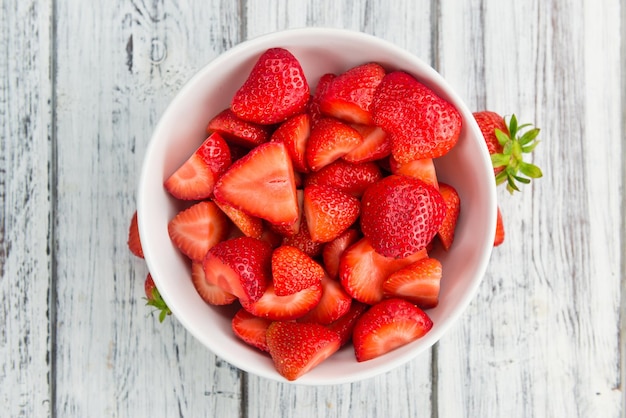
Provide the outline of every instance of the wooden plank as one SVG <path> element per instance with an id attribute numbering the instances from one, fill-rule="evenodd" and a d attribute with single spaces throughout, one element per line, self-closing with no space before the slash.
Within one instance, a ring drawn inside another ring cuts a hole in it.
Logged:
<path id="1" fill-rule="evenodd" d="M 129 254 L 126 245 L 128 224 L 135 207 L 136 187 L 145 150 L 160 114 L 183 83 L 205 63 L 238 40 L 237 10 L 234 2 L 203 2 L 193 6 L 155 0 L 148 2 L 96 2 L 87 7 L 81 2 L 58 2 L 56 49 L 57 73 L 58 199 L 56 244 L 58 248 L 56 415 L 61 416 L 215 416 L 226 417 L 239 416 L 240 394 L 240 372 L 219 360 L 201 345 L 172 317 L 161 326 L 143 304 L 143 282 L 147 271 L 143 262 Z"/>
<path id="2" fill-rule="evenodd" d="M 50 334 L 48 324 L 51 256 L 49 244 L 51 200 L 50 149 L 52 119 L 50 71 L 50 47 L 51 11 L 50 2 L 8 0 L 0 3 L 0 121 L 0 231 L 0 345 L 0 402 L 3 416 L 47 416 L 50 412 Z"/>
<path id="3" fill-rule="evenodd" d="M 544 171 L 544 177 L 512 198 L 505 191 L 499 194 L 507 231 L 505 243 L 494 251 L 489 269 L 477 296 L 460 325 L 440 342 L 438 354 L 438 415 L 443 416 L 522 417 L 532 416 L 619 417 L 624 395 L 620 385 L 619 323 L 621 250 L 615 221 L 623 217 L 621 194 L 624 180 L 615 173 L 623 173 L 620 144 L 622 111 L 620 106 L 619 1 L 595 2 L 586 1 L 502 2 L 495 0 L 456 4 L 441 2 L 440 69 L 477 110 L 484 107 L 507 114 L 515 112 L 522 122 L 535 121 L 542 129 L 541 142 L 533 159 Z"/>

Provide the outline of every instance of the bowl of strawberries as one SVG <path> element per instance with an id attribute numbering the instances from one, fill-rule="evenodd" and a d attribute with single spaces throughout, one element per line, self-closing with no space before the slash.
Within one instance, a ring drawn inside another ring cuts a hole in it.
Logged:
<path id="1" fill-rule="evenodd" d="M 339 29 L 309 28 L 283 31 L 246 41 L 214 59 L 184 85 L 160 118 L 146 152 L 138 192 L 138 227 L 144 254 L 152 279 L 175 318 L 210 351 L 242 370 L 271 379 L 310 385 L 339 384 L 372 377 L 408 362 L 431 347 L 461 315 L 477 291 L 491 254 L 496 220 L 496 197 L 491 162 L 481 133 L 467 106 L 435 70 L 407 51 L 370 35 Z"/>

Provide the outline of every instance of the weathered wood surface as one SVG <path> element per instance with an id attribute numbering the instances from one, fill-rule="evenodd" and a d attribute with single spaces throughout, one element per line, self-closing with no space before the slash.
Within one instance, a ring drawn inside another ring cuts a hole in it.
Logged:
<path id="1" fill-rule="evenodd" d="M 266 417 L 271 416 L 626 417 L 624 387 L 625 330 L 624 273 L 624 129 L 623 86 L 625 13 L 620 1 L 562 0 L 523 2 L 492 0 L 451 1 L 319 1 L 231 2 L 106 1 L 0 1 L 0 341 L 0 416 L 117 417 L 170 416 Z M 390 373 L 358 383 L 316 388 L 272 382 L 240 372 L 205 350 L 173 317 L 160 326 L 141 300 L 145 266 L 126 250 L 126 228 L 135 206 L 135 192 L 143 155 L 158 117 L 180 86 L 202 65 L 242 40 L 280 29 L 307 26 L 341 27 L 370 33 L 393 42 L 428 61 L 446 77 L 473 109 L 490 108 L 542 127 L 541 142 L 534 159 L 546 176 L 519 195 L 499 194 L 508 234 L 504 245 L 496 249 L 479 294 L 460 321 L 430 352 Z"/>

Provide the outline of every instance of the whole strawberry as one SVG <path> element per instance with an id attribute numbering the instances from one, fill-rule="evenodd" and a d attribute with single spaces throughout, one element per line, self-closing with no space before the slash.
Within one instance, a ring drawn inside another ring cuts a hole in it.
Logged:
<path id="1" fill-rule="evenodd" d="M 156 286 L 152 277 L 149 272 L 144 283 L 144 289 L 146 297 L 146 305 L 155 308 L 159 313 L 159 322 L 163 322 L 165 320 L 166 316 L 171 315 L 172 312 L 163 299 L 159 291 Z"/>

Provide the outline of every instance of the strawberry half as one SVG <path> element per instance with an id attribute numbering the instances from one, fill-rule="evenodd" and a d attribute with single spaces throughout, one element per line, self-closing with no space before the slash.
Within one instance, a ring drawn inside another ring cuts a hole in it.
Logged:
<path id="1" fill-rule="evenodd" d="M 193 285 L 200 296 L 206 303 L 218 306 L 232 304 L 237 298 L 237 297 L 227 292 L 220 287 L 207 281 L 203 268 L 203 264 L 198 262 L 192 262 L 191 271 L 191 277 Z"/>
<path id="2" fill-rule="evenodd" d="M 268 328 L 272 321 L 267 319 L 257 317 L 251 314 L 242 308 L 234 316 L 231 322 L 231 326 L 235 335 L 246 343 L 263 351 L 268 353 L 269 349 L 267 344 L 266 333 Z"/>
<path id="3" fill-rule="evenodd" d="M 334 118 L 325 117 L 321 119 L 312 127 L 306 150 L 306 161 L 310 170 L 316 171 L 338 159 L 345 155 L 361 144 L 363 140 L 359 132 L 350 126 Z"/>
<path id="4" fill-rule="evenodd" d="M 382 178 L 382 174 L 378 165 L 372 162 L 358 163 L 352 163 L 339 159 L 320 169 L 319 171 L 308 174 L 305 178 L 304 183 L 305 187 L 311 185 L 329 186 L 359 198 L 364 193 L 365 189 Z"/>
<path id="5" fill-rule="evenodd" d="M 279 142 L 267 142 L 253 149 L 245 156 L 231 165 L 227 171 L 223 174 L 215 185 L 214 194 L 216 200 L 225 203 L 253 216 L 261 218 L 275 224 L 291 224 L 297 220 L 299 213 L 293 168 L 288 152 L 284 144 Z"/>
<path id="6" fill-rule="evenodd" d="M 418 339 L 426 334 L 432 328 L 433 322 L 424 311 L 404 299 L 393 298 L 384 300 L 373 306 L 358 319 L 353 332 L 353 342 L 357 361 L 361 362 L 373 359 Z"/>
<path id="7" fill-rule="evenodd" d="M 225 139 L 232 144 L 240 145 L 246 148 L 252 148 L 270 140 L 271 127 L 257 124 L 247 121 L 241 119 L 228 107 L 211 119 L 206 129 L 207 133 L 218 132 Z"/>
<path id="8" fill-rule="evenodd" d="M 450 103 L 436 95 L 433 91 L 418 81 L 413 76 L 401 71 L 397 71 L 386 74 L 376 90 L 372 105 L 372 113 L 375 124 L 379 126 L 390 134 L 392 146 L 392 154 L 397 161 L 402 164 L 416 159 L 427 158 L 435 158 L 446 154 L 456 143 L 460 134 L 462 121 L 460 113 Z"/>
<path id="9" fill-rule="evenodd" d="M 140 258 L 144 258 L 144 256 L 141 244 L 138 227 L 137 218 L 137 210 L 133 213 L 129 227 L 127 244 L 129 249 L 131 253 Z"/>
<path id="10" fill-rule="evenodd" d="M 362 124 L 372 125 L 373 123 L 370 107 L 374 96 L 374 92 L 382 80 L 385 75 L 385 71 L 378 63 L 368 63 L 351 68 L 339 75 L 332 80 L 321 97 L 320 100 L 320 109 L 325 114 L 348 122 Z"/>
<path id="11" fill-rule="evenodd" d="M 309 312 L 320 302 L 322 295 L 322 286 L 320 282 L 314 285 L 294 293 L 284 296 L 277 296 L 271 283 L 261 297 L 255 301 L 241 301 L 243 307 L 252 314 L 259 317 L 277 321 L 285 321 L 294 320 L 302 317 Z"/>
<path id="12" fill-rule="evenodd" d="M 208 251 L 203 262 L 203 267 L 207 281 L 238 297 L 242 303 L 257 301 L 262 296 L 271 280 L 271 257 L 272 249 L 269 243 L 245 236 L 220 242 Z"/>
<path id="13" fill-rule="evenodd" d="M 300 228 L 296 234 L 282 237 L 282 245 L 294 246 L 301 250 L 312 258 L 319 256 L 323 249 L 324 243 L 313 241 L 308 228 L 305 217 L 301 218 Z"/>
<path id="14" fill-rule="evenodd" d="M 497 209 L 497 216 L 496 231 L 494 241 L 494 247 L 502 244 L 505 238 L 505 232 L 503 220 L 500 208 L 499 206 Z"/>
<path id="15" fill-rule="evenodd" d="M 174 244 L 181 252 L 189 257 L 193 261 L 202 261 L 210 248 L 222 241 L 228 234 L 230 227 L 228 219 L 213 201 L 202 201 L 178 213 L 168 224 L 168 232 L 171 239 Z"/>
<path id="16" fill-rule="evenodd" d="M 322 293 L 320 301 L 312 310 L 298 320 L 301 322 L 312 322 L 327 325 L 335 321 L 348 312 L 350 308 L 352 300 L 351 296 L 347 294 L 339 282 L 331 279 L 325 275 L 321 279 Z"/>
<path id="17" fill-rule="evenodd" d="M 360 133 L 363 140 L 361 144 L 343 156 L 344 160 L 355 163 L 366 162 L 379 160 L 388 156 L 391 154 L 391 140 L 385 131 L 381 128 L 377 126 L 363 125 L 353 124 L 352 127 Z"/>
<path id="18" fill-rule="evenodd" d="M 264 231 L 263 221 L 259 218 L 250 215 L 224 202 L 216 201 L 214 202 L 245 236 L 256 238 L 261 238 Z"/>
<path id="19" fill-rule="evenodd" d="M 403 175 L 419 179 L 429 184 L 438 189 L 439 189 L 438 181 L 434 163 L 432 158 L 426 158 L 415 160 L 402 164 L 398 163 L 392 156 L 389 160 L 392 174 Z"/>
<path id="20" fill-rule="evenodd" d="M 300 291 L 320 283 L 326 274 L 322 266 L 298 248 L 290 246 L 280 246 L 273 251 L 271 260 L 272 276 L 272 280 L 274 287 L 274 291 L 277 296 L 286 296 Z"/>
<path id="21" fill-rule="evenodd" d="M 416 305 L 422 309 L 434 308 L 438 305 L 442 267 L 441 263 L 436 258 L 424 258 L 401 269 L 390 275 L 388 279 L 383 283 L 383 290 L 385 298 L 391 298 L 398 297 L 406 300 Z"/>
<path id="22" fill-rule="evenodd" d="M 455 188 L 445 183 L 439 183 L 439 190 L 446 206 L 445 215 L 444 219 L 438 231 L 438 235 L 443 246 L 446 251 L 449 250 L 452 245 L 454 238 L 457 220 L 460 212 L 461 204 L 460 198 Z"/>
<path id="23" fill-rule="evenodd" d="M 340 338 L 338 334 L 318 324 L 310 323 L 284 322 L 274 322 L 268 328 L 266 337 L 270 355 L 278 372 L 292 382 L 315 367 L 338 350 L 340 346 Z"/>
<path id="24" fill-rule="evenodd" d="M 320 105 L 320 101 L 331 82 L 337 75 L 331 73 L 327 73 L 322 76 L 318 81 L 314 94 L 312 95 L 308 105 L 307 112 L 311 118 L 311 126 L 315 125 L 323 116 L 321 112 Z"/>
<path id="25" fill-rule="evenodd" d="M 391 175 L 374 184 L 366 190 L 362 198 L 361 228 L 363 233 L 370 241 L 372 246 L 381 254 L 388 257 L 403 258 L 424 248 L 434 237 L 442 224 L 445 214 L 445 203 L 439 191 L 432 186 L 420 180 L 405 176 Z"/>
<path id="26" fill-rule="evenodd" d="M 304 201 L 303 208 L 309 232 L 312 240 L 318 242 L 329 242 L 336 238 L 354 223 L 358 218 L 360 211 L 360 205 L 357 198 L 328 186 L 322 186 L 312 185 L 304 188 Z"/>
<path id="27" fill-rule="evenodd" d="M 341 256 L 346 249 L 359 240 L 360 236 L 358 230 L 353 228 L 350 228 L 345 231 L 339 236 L 324 246 L 322 253 L 322 257 L 325 269 L 329 277 L 333 279 L 337 279 L 339 275 L 339 265 Z"/>
<path id="28" fill-rule="evenodd" d="M 284 143 L 291 158 L 295 170 L 302 173 L 309 172 L 305 157 L 307 143 L 310 135 L 311 125 L 311 118 L 306 112 L 292 117 L 281 124 L 271 136 L 271 141 L 275 141 Z"/>
<path id="29" fill-rule="evenodd" d="M 231 110 L 242 119 L 264 125 L 272 124 L 284 121 L 295 114 L 302 113 L 305 109 L 310 96 L 309 86 L 302 68 L 297 59 L 288 51 L 282 48 L 270 48 L 260 56 L 252 69 L 250 74 L 242 86 L 235 94 L 231 103 Z"/>
<path id="30" fill-rule="evenodd" d="M 207 198 L 211 196 L 217 179 L 231 163 L 230 149 L 222 137 L 218 133 L 214 133 L 209 136 L 191 156 L 164 182 L 164 186 L 168 192 L 178 199 L 187 200 L 199 200 Z"/>

